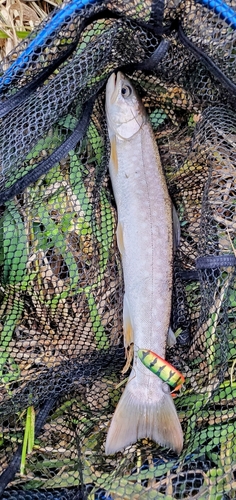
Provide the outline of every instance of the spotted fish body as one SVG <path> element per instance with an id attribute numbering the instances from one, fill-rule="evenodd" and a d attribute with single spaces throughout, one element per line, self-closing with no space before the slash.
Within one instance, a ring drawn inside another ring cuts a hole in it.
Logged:
<path id="1" fill-rule="evenodd" d="M 171 387 L 177 391 L 181 387 L 185 380 L 182 374 L 172 366 L 172 365 L 152 351 L 145 349 L 138 349 L 138 356 L 144 365 L 156 375 L 163 381 L 170 385 Z"/>
<path id="2" fill-rule="evenodd" d="M 119 72 L 110 76 L 106 89 L 106 112 L 111 151 L 109 170 L 118 212 L 117 238 L 118 247 L 121 255 L 125 289 L 123 311 L 124 344 L 128 354 L 130 346 L 134 346 L 133 368 L 127 384 L 114 414 L 108 433 L 106 444 L 106 453 L 110 454 L 120 450 L 142 438 L 149 438 L 180 453 L 182 447 L 183 435 L 172 397 L 163 390 L 163 381 L 144 367 L 138 356 L 138 346 L 155 352 L 164 359 L 171 311 L 173 243 L 172 224 L 172 208 L 155 139 L 144 108 L 130 81 Z"/>

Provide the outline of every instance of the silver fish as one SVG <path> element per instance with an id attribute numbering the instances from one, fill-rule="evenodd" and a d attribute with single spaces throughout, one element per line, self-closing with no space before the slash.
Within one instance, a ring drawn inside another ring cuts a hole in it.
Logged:
<path id="1" fill-rule="evenodd" d="M 106 454 L 111 454 L 123 449 L 141 438 L 149 438 L 161 445 L 169 447 L 179 453 L 183 445 L 183 436 L 181 427 L 172 398 L 162 380 L 143 366 L 137 354 L 139 348 L 152 350 L 164 359 L 170 321 L 172 286 L 173 237 L 172 222 L 172 207 L 154 135 L 143 105 L 131 83 L 122 73 L 118 72 L 109 77 L 106 88 L 106 112 L 111 151 L 109 170 L 118 213 L 117 238 L 118 247 L 121 254 L 125 289 L 123 311 L 124 343 L 128 357 L 132 351 L 134 357 L 132 370 L 124 391 L 113 416 L 106 440 Z"/>

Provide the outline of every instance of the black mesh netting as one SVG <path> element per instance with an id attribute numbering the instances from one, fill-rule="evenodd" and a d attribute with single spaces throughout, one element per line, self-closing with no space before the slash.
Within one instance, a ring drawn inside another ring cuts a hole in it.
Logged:
<path id="1" fill-rule="evenodd" d="M 236 498 L 236 378 L 236 282 L 235 277 L 236 247 L 235 177 L 236 171 L 236 21 L 225 14 L 217 14 L 213 3 L 203 5 L 192 0 L 140 1 L 103 1 L 86 4 L 71 2 L 55 12 L 2 62 L 0 114 L 1 118 L 0 237 L 0 353 L 0 465 L 0 496 L 5 499 L 182 499 L 187 498 L 225 500 Z M 127 374 L 121 374 L 125 361 L 122 326 L 123 293 L 122 264 L 116 241 L 117 214 L 108 169 L 110 151 L 104 106 L 105 84 L 112 71 L 121 68 L 128 75 L 141 97 L 149 115 L 157 141 L 170 194 L 177 210 L 181 228 L 180 244 L 174 258 L 174 276 L 171 325 L 178 343 L 166 351 L 166 359 L 185 375 L 185 384 L 174 401 L 183 430 L 184 446 L 180 455 L 147 439 L 140 440 L 121 452 L 106 456 L 103 450 L 109 424 L 126 383 Z M 58 14 L 69 7 L 69 13 L 57 22 Z M 228 7 L 236 14 L 236 2 L 229 0 Z"/>

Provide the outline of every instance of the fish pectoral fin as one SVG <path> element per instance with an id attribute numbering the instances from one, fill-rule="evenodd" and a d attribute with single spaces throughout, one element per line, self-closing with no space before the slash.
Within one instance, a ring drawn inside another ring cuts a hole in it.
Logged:
<path id="1" fill-rule="evenodd" d="M 168 331 L 167 338 L 167 344 L 169 347 L 173 347 L 176 343 L 177 342 L 176 339 L 175 335 L 172 329 L 171 328 L 170 326 Z"/>
<path id="2" fill-rule="evenodd" d="M 124 244 L 123 231 L 123 227 L 121 223 L 119 221 L 118 223 L 116 232 L 117 242 L 120 254 L 122 255 L 124 252 Z"/>
<path id="3" fill-rule="evenodd" d="M 174 254 L 177 250 L 180 242 L 180 240 L 181 231 L 180 224 L 177 212 L 173 203 L 172 204 L 172 217 L 173 235 L 173 248 Z"/>
<path id="4" fill-rule="evenodd" d="M 105 454 L 113 454 L 121 450 L 134 443 L 139 439 L 148 438 L 163 446 L 168 447 L 180 453 L 183 446 L 183 434 L 176 410 L 171 395 L 166 393 L 160 394 L 160 390 L 155 394 L 151 393 L 145 388 L 138 388 L 133 371 L 132 371 L 125 389 L 114 413 L 108 433 L 106 443 Z"/>
<path id="5" fill-rule="evenodd" d="M 111 166 L 116 174 L 118 173 L 118 160 L 116 142 L 116 137 L 114 134 L 110 139 L 111 148 L 110 163 L 110 168 Z"/>

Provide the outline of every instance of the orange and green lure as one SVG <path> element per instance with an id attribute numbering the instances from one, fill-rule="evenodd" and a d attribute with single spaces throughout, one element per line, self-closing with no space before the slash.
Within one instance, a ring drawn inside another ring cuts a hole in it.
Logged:
<path id="1" fill-rule="evenodd" d="M 168 362 L 155 353 L 147 349 L 138 349 L 138 356 L 142 363 L 162 380 L 171 386 L 175 394 L 176 391 L 180 389 L 185 380 L 184 376 Z"/>

